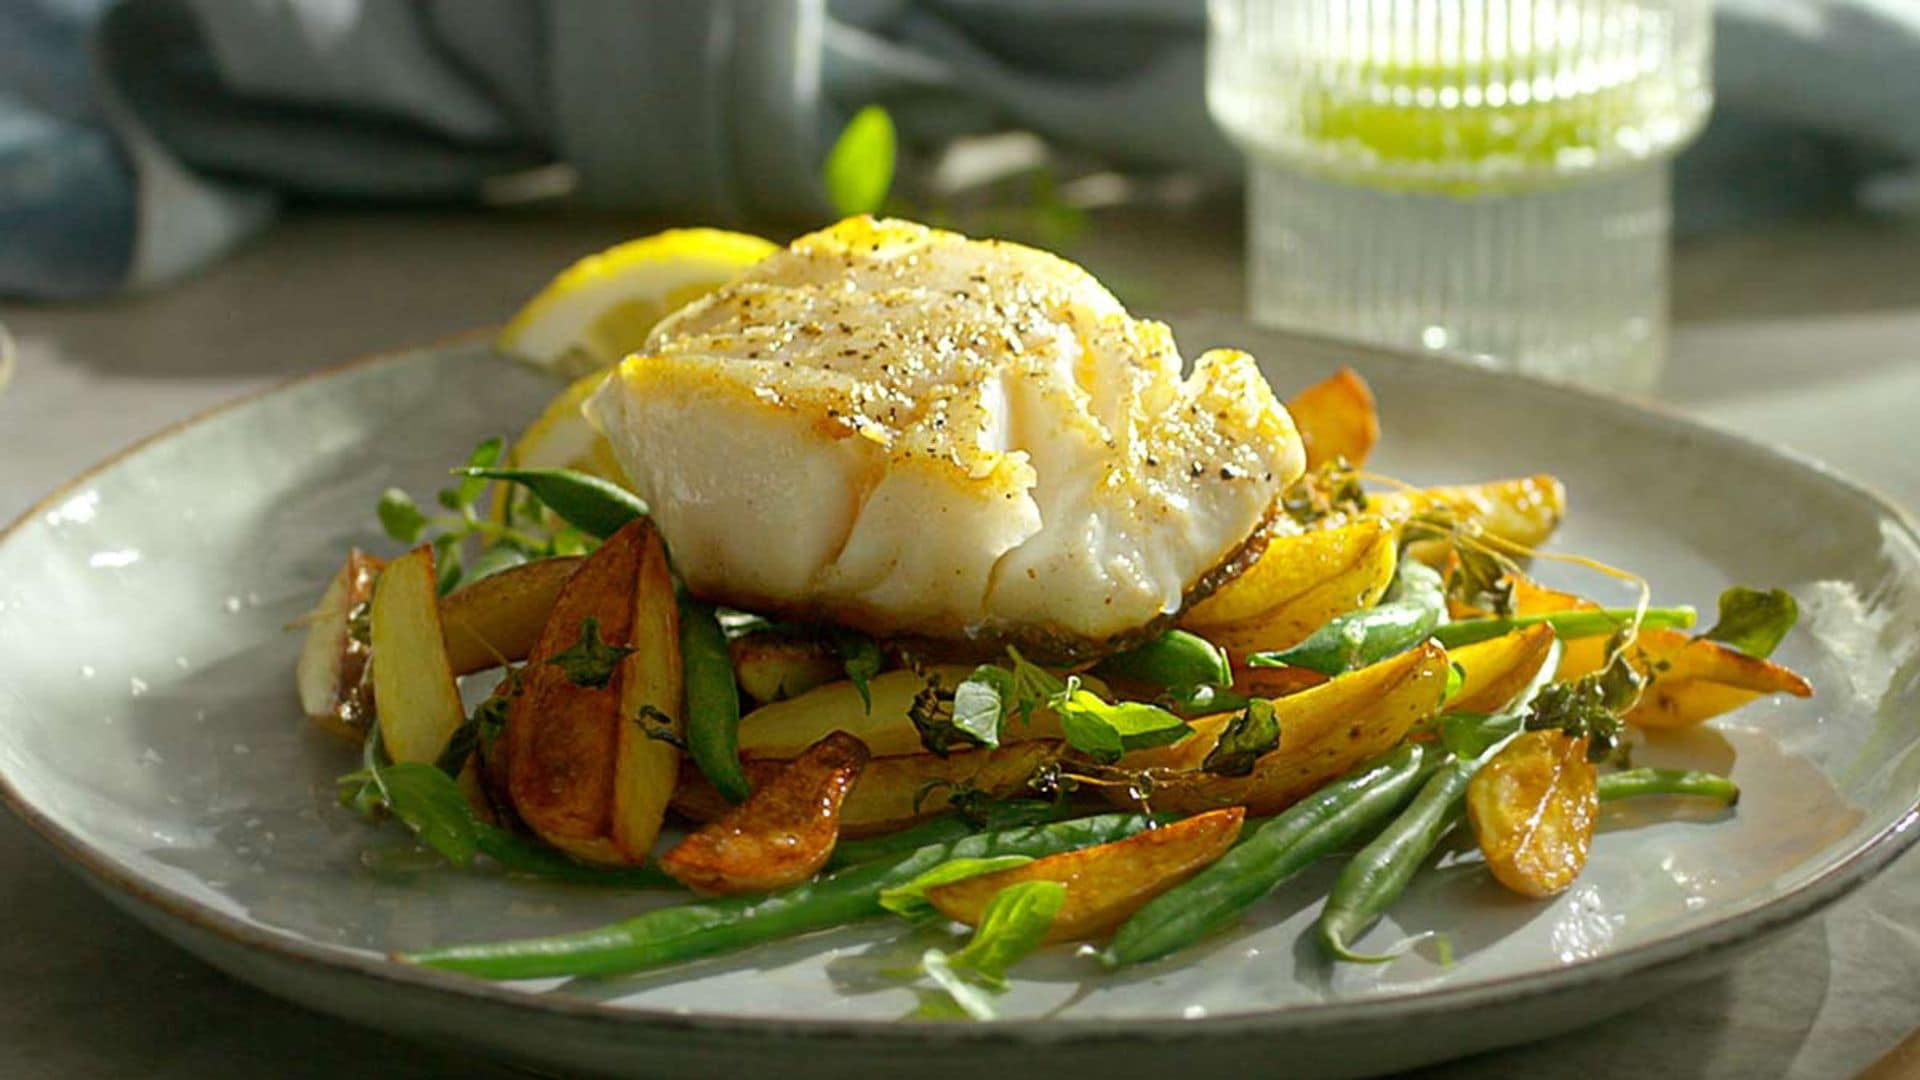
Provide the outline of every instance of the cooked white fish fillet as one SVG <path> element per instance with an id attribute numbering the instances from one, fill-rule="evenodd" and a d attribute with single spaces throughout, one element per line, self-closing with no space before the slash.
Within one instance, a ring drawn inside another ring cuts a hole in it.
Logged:
<path id="1" fill-rule="evenodd" d="M 1170 617 L 1255 540 L 1281 489 L 1302 472 L 1304 455 L 1292 421 L 1246 353 L 1208 351 L 1188 376 L 1166 326 L 1133 318 L 1088 272 L 1053 255 L 1007 242 L 979 241 L 901 221 L 854 218 L 797 240 L 725 287 L 665 319 L 586 406 L 660 526 L 689 589 L 701 598 L 786 617 L 832 621 L 882 635 L 975 642 L 1023 641 L 1052 655 L 1085 654 Z"/>

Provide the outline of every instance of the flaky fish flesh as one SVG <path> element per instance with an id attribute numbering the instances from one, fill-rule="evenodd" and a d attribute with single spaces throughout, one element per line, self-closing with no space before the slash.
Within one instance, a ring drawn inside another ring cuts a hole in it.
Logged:
<path id="1" fill-rule="evenodd" d="M 1202 354 L 1187 374 L 1167 326 L 1133 318 L 1085 269 L 1043 251 L 894 221 L 854 218 L 801 238 L 662 322 L 588 403 L 587 412 L 652 510 L 688 588 L 696 596 L 753 611 L 849 626 L 872 633 L 984 648 L 1015 641 L 1051 656 L 1088 656 L 1158 626 L 1256 552 L 1278 495 L 1304 468 L 1299 434 L 1249 355 L 1222 349 Z"/>

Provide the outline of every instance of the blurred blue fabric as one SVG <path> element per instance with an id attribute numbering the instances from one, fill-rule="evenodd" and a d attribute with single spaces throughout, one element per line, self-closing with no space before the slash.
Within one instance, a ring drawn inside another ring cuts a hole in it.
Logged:
<path id="1" fill-rule="evenodd" d="M 0 294 L 81 298 L 159 283 L 216 258 L 266 222 L 283 198 L 474 202 L 486 181 L 555 160 L 574 167 L 584 201 L 707 220 L 826 214 L 818 165 L 834 135 L 858 106 L 885 103 L 910 142 L 929 144 L 956 135 L 1022 127 L 1128 166 L 1238 175 L 1239 156 L 1208 121 L 1203 98 L 1204 0 L 248 0 L 0 0 Z M 1708 132 L 1678 163 L 1678 216 L 1682 230 L 1729 229 L 1843 199 L 1892 213 L 1920 209 L 1920 5 L 1908 0 L 1717 0 L 1716 112 Z"/>

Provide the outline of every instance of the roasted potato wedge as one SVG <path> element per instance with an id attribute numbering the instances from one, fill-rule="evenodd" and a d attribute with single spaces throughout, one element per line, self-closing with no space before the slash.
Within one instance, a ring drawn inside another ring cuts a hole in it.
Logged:
<path id="1" fill-rule="evenodd" d="M 1783 693 L 1798 697 L 1812 696 L 1813 688 L 1804 677 L 1772 661 L 1747 655 L 1727 645 L 1672 629 L 1650 629 L 1639 632 L 1626 660 L 1649 680 L 1638 703 L 1624 719 L 1643 728 L 1666 729 L 1690 726 L 1738 708 L 1762 696 Z M 1544 587 L 1523 575 L 1512 575 L 1514 609 L 1519 615 L 1598 607 L 1582 597 Z M 1605 665 L 1611 640 L 1596 637 L 1566 641 L 1556 678 L 1564 682 L 1590 674 Z"/>
<path id="2" fill-rule="evenodd" d="M 372 597 L 374 585 L 385 561 L 356 549 L 351 550 L 315 608 L 303 621 L 307 633 L 296 666 L 296 685 L 305 715 L 324 730 L 357 742 L 363 738 L 373 709 L 371 687 L 367 678 L 371 644 L 364 631 L 354 632 L 353 621 Z"/>
<path id="3" fill-rule="evenodd" d="M 1470 781 L 1467 794 L 1468 818 L 1489 870 L 1505 887 L 1527 897 L 1542 898 L 1562 892 L 1575 880 L 1587 861 L 1599 812 L 1597 772 L 1587 757 L 1587 741 L 1553 729 L 1525 732 L 1501 749 Z"/>
<path id="4" fill-rule="evenodd" d="M 1360 763 L 1399 744 L 1414 724 L 1436 712 L 1446 685 L 1447 655 L 1441 647 L 1429 641 L 1416 649 L 1273 702 L 1282 735 L 1279 747 L 1259 759 L 1251 775 L 1231 778 L 1197 771 L 1230 717 L 1220 716 L 1195 721 L 1196 734 L 1172 746 L 1126 755 L 1123 767 L 1177 770 L 1154 784 L 1150 804 L 1157 810 L 1184 814 L 1238 804 L 1254 815 L 1274 814 Z M 1108 792 L 1123 803 L 1135 800 L 1114 788 Z"/>
<path id="5" fill-rule="evenodd" d="M 679 742 L 684 741 L 684 672 L 680 648 L 679 607 L 666 548 L 656 529 L 647 528 L 641 538 L 633 595 L 632 651 L 623 662 L 618 675 L 619 699 L 618 757 L 614 778 L 611 837 L 627 862 L 644 862 L 655 844 L 678 774 L 680 758 Z"/>
<path id="6" fill-rule="evenodd" d="M 1232 806 L 1198 815 L 1112 843 L 1041 858 L 1025 865 L 964 879 L 927 890 L 926 899 L 946 917 L 971 926 L 977 925 L 988 904 L 999 891 L 1011 885 L 1034 880 L 1057 881 L 1067 886 L 1067 896 L 1045 939 L 1047 943 L 1104 938 L 1150 900 L 1183 881 L 1226 853 L 1240 834 L 1246 811 Z"/>
<path id="7" fill-rule="evenodd" d="M 840 808 L 870 756 L 864 743 L 850 735 L 838 731 L 819 741 L 763 783 L 756 783 L 749 799 L 686 837 L 662 856 L 659 864 L 668 874 L 697 892 L 719 895 L 769 891 L 806 881 L 826 863 L 838 841 Z"/>
<path id="8" fill-rule="evenodd" d="M 1273 539 L 1254 566 L 1181 616 L 1180 625 L 1224 648 L 1238 661 L 1250 652 L 1285 649 L 1299 642 L 1332 618 L 1374 603 L 1391 582 L 1396 565 L 1396 527 L 1370 517 L 1346 524 Z"/>
<path id="9" fill-rule="evenodd" d="M 1721 642 L 1691 637 L 1675 629 L 1643 630 L 1628 655 L 1630 663 L 1650 677 L 1637 704 L 1624 716 L 1627 722 L 1644 728 L 1663 729 L 1687 727 L 1742 706 L 1761 696 L 1783 693 L 1802 698 L 1811 696 L 1814 690 L 1808 681 L 1788 668 L 1765 659 L 1747 655 Z"/>
<path id="10" fill-rule="evenodd" d="M 843 678 L 844 662 L 830 642 L 817 635 L 780 629 L 752 631 L 729 642 L 728 651 L 741 690 L 755 702 L 763 704 L 795 698 L 816 688 Z"/>
<path id="11" fill-rule="evenodd" d="M 507 778 L 512 804 L 522 821 L 547 842 L 583 860 L 612 864 L 641 862 L 658 824 L 660 762 L 676 760 L 671 744 L 647 737 L 645 724 L 677 726 L 680 695 L 677 615 L 658 534 L 644 518 L 619 531 L 581 564 L 562 589 L 523 670 L 523 690 L 510 704 L 506 728 Z M 652 704 L 656 713 L 628 715 L 627 705 Z"/>
<path id="12" fill-rule="evenodd" d="M 1374 395 L 1366 381 L 1351 368 L 1342 368 L 1331 376 L 1302 390 L 1285 403 L 1300 434 L 1309 471 L 1341 458 L 1356 468 L 1363 464 L 1381 434 Z"/>
<path id="13" fill-rule="evenodd" d="M 1434 509 L 1450 509 L 1459 522 L 1476 524 L 1487 534 L 1527 548 L 1536 548 L 1549 539 L 1564 517 L 1566 502 L 1564 485 L 1552 475 L 1540 474 L 1528 477 L 1492 481 L 1483 483 L 1371 494 L 1367 510 L 1397 522 Z M 1409 555 L 1435 566 L 1447 556 L 1449 546 L 1443 541 L 1419 541 L 1409 546 Z"/>
<path id="14" fill-rule="evenodd" d="M 893 831 L 948 811 L 950 792 L 973 789 L 998 799 L 1021 793 L 1038 770 L 1060 758 L 1064 744 L 1050 740 L 1015 743 L 998 749 L 961 752 L 942 758 L 929 753 L 871 758 L 840 809 L 840 835 L 860 838 Z M 697 771 L 685 765 L 672 800 L 673 810 L 697 822 L 714 821 L 732 807 Z M 744 762 L 755 789 L 775 778 L 789 763 L 768 758 Z"/>
<path id="15" fill-rule="evenodd" d="M 433 549 L 423 545 L 390 562 L 379 575 L 369 609 L 369 639 L 373 657 L 371 678 L 383 745 L 394 762 L 434 762 L 452 734 L 465 720 L 465 711 L 447 654 L 440 616 Z"/>
<path id="16" fill-rule="evenodd" d="M 841 680 L 821 686 L 797 697 L 760 706 L 741 718 L 737 733 L 742 759 L 791 759 L 833 731 L 844 731 L 860 739 L 876 757 L 920 754 L 925 748 L 908 712 L 913 699 L 926 686 L 923 677 L 912 671 L 903 669 L 883 673 L 868 680 L 872 706 L 869 711 L 852 682 Z M 1057 718 L 1047 710 L 1036 710 L 1028 724 L 1014 717 L 1003 726 L 1002 739 L 1006 743 L 1062 737 Z M 972 666 L 934 665 L 926 670 L 951 689 L 973 672 Z M 1083 675 L 1083 682 L 1094 692 L 1105 693 L 1104 684 Z"/>
<path id="17" fill-rule="evenodd" d="M 1537 675 L 1551 651 L 1555 636 L 1551 626 L 1535 625 L 1478 643 L 1458 647 L 1449 651 L 1449 660 L 1464 670 L 1464 681 L 1458 694 L 1448 708 L 1487 713 L 1497 712 L 1506 707 Z"/>
<path id="18" fill-rule="evenodd" d="M 441 617 L 447 633 L 449 660 L 456 674 L 464 675 L 500 666 L 503 662 L 524 660 L 534 647 L 561 590 L 583 560 L 578 557 L 561 557 L 524 563 L 465 585 L 441 600 Z"/>

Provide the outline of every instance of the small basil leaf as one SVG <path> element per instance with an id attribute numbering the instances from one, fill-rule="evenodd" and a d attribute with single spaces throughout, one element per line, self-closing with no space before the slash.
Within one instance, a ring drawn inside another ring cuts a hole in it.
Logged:
<path id="1" fill-rule="evenodd" d="M 1794 598 L 1782 589 L 1762 591 L 1737 586 L 1724 591 L 1719 598 L 1719 618 L 1701 637 L 1721 642 L 1750 656 L 1764 659 L 1772 653 L 1798 621 L 1798 607 Z"/>
<path id="2" fill-rule="evenodd" d="M 377 505 L 377 514 L 382 527 L 388 536 L 400 543 L 410 546 L 418 542 L 427 525 L 426 517 L 407 493 L 397 488 L 389 488 L 381 496 Z"/>
<path id="3" fill-rule="evenodd" d="M 867 712 L 871 713 L 870 681 L 883 668 L 883 656 L 877 644 L 869 636 L 836 628 L 831 634 L 835 648 L 841 658 L 845 674 L 854 685 L 862 700 Z"/>
<path id="4" fill-rule="evenodd" d="M 1251 775 L 1259 758 L 1277 749 L 1282 734 L 1271 700 L 1255 698 L 1249 701 L 1245 709 L 1231 720 L 1222 733 L 1218 742 L 1205 758 L 1201 767 L 1203 771 L 1221 776 L 1240 777 Z"/>
<path id="5" fill-rule="evenodd" d="M 967 945 L 951 957 L 952 967 L 969 972 L 995 989 L 1004 986 L 1006 972 L 1016 963 L 1039 947 L 1064 904 L 1067 888 L 1061 881 L 1033 880 L 1010 885 L 994 895 L 983 912 L 980 921 Z"/>
<path id="6" fill-rule="evenodd" d="M 1192 732 L 1191 726 L 1173 713 L 1154 705 L 1138 702 L 1108 703 L 1080 687 L 1076 678 L 1048 703 L 1059 717 L 1068 742 L 1101 762 L 1111 764 L 1128 751 L 1167 745 L 1180 740 Z"/>
<path id="7" fill-rule="evenodd" d="M 998 747 L 1001 722 L 1009 710 L 1014 689 L 1014 675 L 1006 669 L 991 665 L 982 665 L 956 687 L 952 709 L 952 723 L 975 742 L 984 747 Z"/>
<path id="8" fill-rule="evenodd" d="M 412 829 L 421 841 L 458 866 L 468 866 L 477 850 L 478 842 L 474 816 L 465 796 L 452 778 L 435 766 L 425 763 L 409 762 L 383 766 L 380 771 L 386 787 L 388 808 Z"/>
<path id="9" fill-rule="evenodd" d="M 829 200 L 840 215 L 849 216 L 876 212 L 884 202 L 893 180 L 896 154 L 896 133 L 891 117 L 885 109 L 875 104 L 859 110 L 845 127 L 829 152 L 823 167 L 822 180 Z"/>

